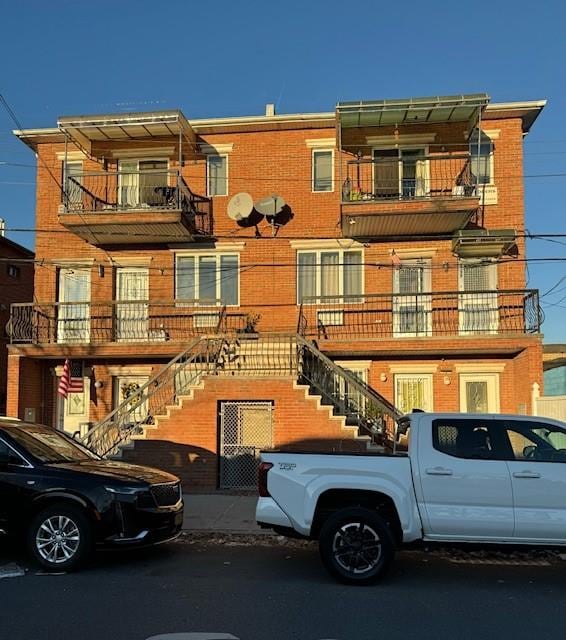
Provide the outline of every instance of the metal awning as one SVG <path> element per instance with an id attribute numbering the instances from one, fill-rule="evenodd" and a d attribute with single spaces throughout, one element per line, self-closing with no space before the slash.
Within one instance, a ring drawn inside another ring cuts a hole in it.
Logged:
<path id="1" fill-rule="evenodd" d="M 138 140 L 168 136 L 185 137 L 190 139 L 194 136 L 191 126 L 180 110 L 170 110 L 168 111 L 127 113 L 123 114 L 115 114 L 75 116 L 63 116 L 58 119 L 58 128 L 90 153 L 93 142 L 104 141 L 115 141 Z"/>
<path id="2" fill-rule="evenodd" d="M 465 122 L 470 125 L 476 122 L 482 110 L 486 107 L 490 100 L 488 95 L 484 93 L 453 96 L 440 96 L 430 97 L 373 101 L 339 102 L 336 108 L 338 124 L 343 128 L 366 127 L 426 123 L 457 122 Z"/>
<path id="3" fill-rule="evenodd" d="M 452 251 L 460 257 L 499 257 L 503 255 L 509 254 L 516 245 L 516 239 L 517 235 L 515 229 L 474 229 L 472 230 L 459 230 L 454 236 L 452 242 Z"/>

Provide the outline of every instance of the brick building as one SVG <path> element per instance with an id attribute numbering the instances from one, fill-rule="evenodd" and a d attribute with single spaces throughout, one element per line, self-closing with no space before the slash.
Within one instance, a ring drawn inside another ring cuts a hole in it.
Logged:
<path id="1" fill-rule="evenodd" d="M 34 267 L 33 263 L 34 253 L 21 245 L 8 239 L 4 234 L 4 221 L 0 219 L 0 415 L 6 415 L 7 368 L 9 335 L 10 304 L 27 303 L 33 298 L 34 286 Z"/>
<path id="2" fill-rule="evenodd" d="M 19 131 L 15 134 L 38 154 L 37 227 L 36 255 L 44 264 L 36 274 L 35 303 L 13 309 L 8 410 L 17 415 L 33 408 L 38 419 L 81 434 L 98 450 L 172 469 L 194 487 L 240 487 L 252 483 L 256 449 L 267 445 L 319 443 L 335 447 L 373 446 L 399 410 L 531 412 L 532 384 L 543 382 L 538 291 L 526 290 L 522 143 L 545 102 L 490 103 L 486 94 L 471 95 L 338 104 L 333 112 L 277 115 L 270 104 L 263 116 L 187 120 L 180 111 L 60 117 L 57 128 Z M 84 393 L 58 399 L 56 386 L 65 358 L 72 358 L 74 375 L 84 378 Z"/>

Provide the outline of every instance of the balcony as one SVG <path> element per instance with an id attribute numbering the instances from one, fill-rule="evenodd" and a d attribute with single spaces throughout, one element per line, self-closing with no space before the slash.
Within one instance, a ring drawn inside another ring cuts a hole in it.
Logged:
<path id="1" fill-rule="evenodd" d="M 369 294 L 362 296 L 332 296 L 304 298 L 300 313 L 299 328 L 303 335 L 320 340 L 340 341 L 367 340 L 382 340 L 416 338 L 456 337 L 513 336 L 539 333 L 543 318 L 539 305 L 538 290 L 503 290 L 499 291 L 440 292 L 405 295 L 389 294 Z"/>
<path id="2" fill-rule="evenodd" d="M 45 304 L 41 303 L 17 303 L 11 305 L 11 314 L 7 329 L 12 344 L 45 345 L 90 345 L 114 343 L 131 343 L 156 344 L 185 342 L 200 335 L 237 332 L 245 327 L 245 314 L 214 304 L 199 304 L 195 301 L 113 301 L 96 303 L 82 302 Z"/>
<path id="3" fill-rule="evenodd" d="M 403 151 L 394 150 L 394 156 L 378 158 L 359 158 L 346 164 L 346 177 L 342 185 L 342 230 L 344 237 L 359 238 L 416 236 L 446 234 L 450 235 L 466 226 L 478 210 L 480 200 L 470 167 L 469 153 L 421 155 L 412 153 L 404 156 Z"/>
<path id="4" fill-rule="evenodd" d="M 160 169 L 133 172 L 121 171 L 78 172 L 67 176 L 58 220 L 63 226 L 91 244 L 96 245 L 139 244 L 177 242 L 188 242 L 211 235 L 213 230 L 211 200 L 193 193 L 177 170 Z"/>

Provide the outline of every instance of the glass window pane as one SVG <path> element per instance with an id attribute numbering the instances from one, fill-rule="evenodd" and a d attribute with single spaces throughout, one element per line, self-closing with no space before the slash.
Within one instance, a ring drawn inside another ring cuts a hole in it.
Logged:
<path id="1" fill-rule="evenodd" d="M 177 263 L 176 286 L 176 298 L 183 300 L 193 300 L 196 298 L 195 289 L 195 261 L 194 257 L 177 257 Z"/>
<path id="2" fill-rule="evenodd" d="M 227 195 L 227 156 L 208 156 L 208 195 Z"/>
<path id="3" fill-rule="evenodd" d="M 216 256 L 204 256 L 199 258 L 198 297 L 200 303 L 215 304 L 217 299 L 216 284 Z"/>
<path id="4" fill-rule="evenodd" d="M 340 254 L 337 252 L 321 252 L 321 264 L 320 268 L 321 276 L 321 296 L 327 296 L 338 295 L 340 292 Z"/>
<path id="5" fill-rule="evenodd" d="M 485 381 L 466 381 L 466 407 L 468 413 L 488 413 L 488 383 Z"/>
<path id="6" fill-rule="evenodd" d="M 298 254 L 298 302 L 301 303 L 305 297 L 311 297 L 316 296 L 316 252 L 302 252 Z"/>
<path id="7" fill-rule="evenodd" d="M 491 162 L 490 160 L 493 149 L 493 144 L 490 138 L 484 133 L 475 129 L 470 138 L 471 171 L 476 184 L 489 184 L 491 181 Z"/>
<path id="8" fill-rule="evenodd" d="M 361 251 L 346 251 L 344 254 L 344 295 L 349 296 L 359 296 L 362 292 L 362 272 L 363 268 L 362 263 L 362 255 Z M 350 302 L 355 302 L 355 299 L 350 299 Z"/>
<path id="9" fill-rule="evenodd" d="M 219 276 L 220 282 L 220 297 L 223 304 L 228 305 L 238 305 L 239 278 L 238 261 L 238 256 L 233 256 L 223 255 L 220 260 L 220 272 Z"/>
<path id="10" fill-rule="evenodd" d="M 332 191 L 332 151 L 315 151 L 313 154 L 313 191 Z"/>

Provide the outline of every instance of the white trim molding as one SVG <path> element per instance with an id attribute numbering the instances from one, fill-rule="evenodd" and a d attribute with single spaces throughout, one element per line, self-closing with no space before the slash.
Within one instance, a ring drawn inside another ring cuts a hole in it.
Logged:
<path id="1" fill-rule="evenodd" d="M 337 239 L 306 239 L 304 240 L 290 240 L 290 246 L 294 249 L 298 250 L 317 249 L 333 249 L 344 250 L 363 249 L 365 245 L 355 240 Z"/>
<path id="2" fill-rule="evenodd" d="M 63 152 L 57 152 L 56 155 L 58 161 L 63 162 L 66 160 L 69 162 L 74 162 L 83 161 L 87 159 L 86 154 L 81 151 L 74 150 L 72 151 L 68 151 L 67 153 Z"/>
<path id="3" fill-rule="evenodd" d="M 336 140 L 333 136 L 333 138 L 325 138 L 305 139 L 305 143 L 308 148 L 315 149 L 334 149 L 336 145 Z"/>
<path id="4" fill-rule="evenodd" d="M 344 368 L 359 369 L 364 369 L 369 370 L 371 366 L 372 360 L 334 360 L 335 364 L 336 364 Z"/>
<path id="5" fill-rule="evenodd" d="M 475 373 L 479 374 L 488 373 L 499 373 L 505 371 L 506 363 L 463 363 L 461 364 L 455 364 L 454 368 L 456 373 Z"/>
<path id="6" fill-rule="evenodd" d="M 404 134 L 396 135 L 374 136 L 366 136 L 366 142 L 368 146 L 383 147 L 389 147 L 413 145 L 424 145 L 435 142 L 436 137 L 436 133 L 422 133 L 420 134 Z"/>
<path id="7" fill-rule="evenodd" d="M 114 377 L 125 376 L 151 376 L 153 369 L 152 365 L 124 366 L 116 365 L 111 366 L 107 366 L 106 368 L 107 374 Z M 96 364 L 95 366 L 95 372 L 96 370 Z"/>
<path id="8" fill-rule="evenodd" d="M 180 248 L 171 247 L 170 251 L 176 255 L 202 255 L 215 252 L 227 253 L 242 252 L 245 248 L 246 242 L 243 241 L 239 242 L 218 242 L 213 244 L 209 244 L 196 247 L 195 246 Z"/>
<path id="9" fill-rule="evenodd" d="M 401 364 L 397 365 L 389 365 L 390 373 L 395 374 L 412 374 L 416 375 L 437 373 L 438 369 L 438 365 L 434 364 Z"/>
<path id="10" fill-rule="evenodd" d="M 223 155 L 232 152 L 234 144 L 232 143 L 203 143 L 199 145 L 199 149 L 202 154 L 209 155 Z"/>
<path id="11" fill-rule="evenodd" d="M 152 256 L 111 256 L 110 258 L 112 266 L 117 267 L 140 267 L 149 266 L 153 258 Z"/>
<path id="12" fill-rule="evenodd" d="M 53 261 L 55 265 L 61 267 L 69 269 L 73 267 L 81 268 L 92 267 L 95 262 L 95 258 L 82 258 L 70 259 L 64 258 L 66 259 L 54 259 Z"/>
<path id="13" fill-rule="evenodd" d="M 171 146 L 162 146 L 164 147 L 155 146 L 148 148 L 147 147 L 141 148 L 128 148 L 112 150 L 110 154 L 111 158 L 123 159 L 132 158 L 130 159 L 145 158 L 168 158 L 173 156 L 177 153 L 175 147 Z"/>
<path id="14" fill-rule="evenodd" d="M 389 257 L 395 254 L 397 256 L 401 259 L 411 259 L 428 258 L 432 258 L 437 254 L 437 249 L 433 248 L 426 248 L 418 249 L 420 248 L 410 249 L 390 249 L 388 253 Z"/>

